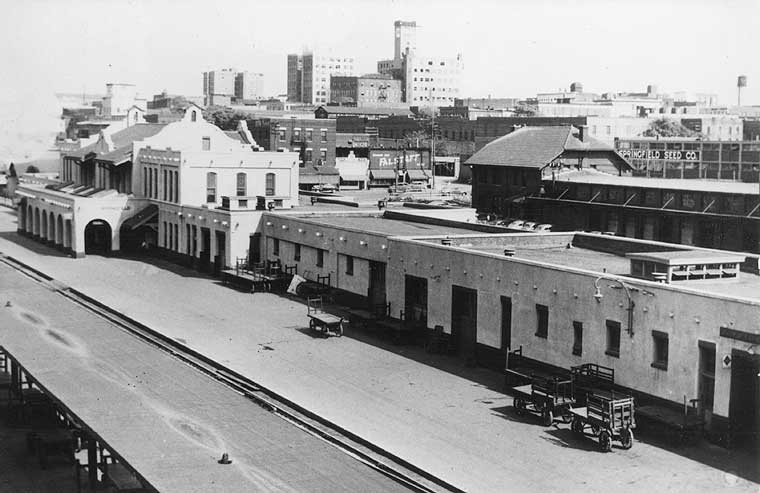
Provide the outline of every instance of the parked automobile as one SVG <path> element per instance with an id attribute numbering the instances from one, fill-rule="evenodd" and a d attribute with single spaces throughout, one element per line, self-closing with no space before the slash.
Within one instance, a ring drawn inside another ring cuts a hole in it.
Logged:
<path id="1" fill-rule="evenodd" d="M 325 193 L 333 193 L 337 190 L 335 186 L 331 184 L 321 184 L 313 187 L 313 191 L 315 191 Z"/>
<path id="2" fill-rule="evenodd" d="M 545 224 L 547 223 L 543 224 L 539 224 L 535 227 L 533 231 L 536 232 L 550 232 L 553 226 L 550 224 Z"/>
<path id="3" fill-rule="evenodd" d="M 534 231 L 538 223 L 527 221 L 523 223 L 522 229 L 525 231 Z"/>
<path id="4" fill-rule="evenodd" d="M 525 222 L 521 220 L 514 220 L 516 221 L 512 221 L 507 224 L 503 224 L 501 225 L 506 225 L 507 228 L 514 229 L 523 229 Z M 502 223 L 506 223 L 506 221 L 502 221 Z"/>

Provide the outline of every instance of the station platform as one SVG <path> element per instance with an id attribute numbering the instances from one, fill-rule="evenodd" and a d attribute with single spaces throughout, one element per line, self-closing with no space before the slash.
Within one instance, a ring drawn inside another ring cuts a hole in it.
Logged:
<path id="1" fill-rule="evenodd" d="M 59 408 L 71 416 L 110 450 L 127 469 L 137 472 L 147 491 L 175 492 L 286 491 L 407 491 L 401 485 L 281 418 L 256 405 L 235 391 L 211 379 L 166 353 L 149 345 L 0 263 L 0 347 Z M 227 452 L 232 463 L 225 466 L 216 462 Z"/>

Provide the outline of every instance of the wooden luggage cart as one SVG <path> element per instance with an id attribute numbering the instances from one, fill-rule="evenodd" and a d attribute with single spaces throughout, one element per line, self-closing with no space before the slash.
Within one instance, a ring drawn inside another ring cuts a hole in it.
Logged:
<path id="1" fill-rule="evenodd" d="M 556 416 L 560 417 L 564 423 L 571 422 L 570 408 L 575 403 L 572 379 L 564 380 L 557 377 L 548 378 L 533 375 L 529 384 L 512 388 L 514 399 L 514 408 L 519 415 L 528 412 L 540 415 L 542 422 L 545 426 L 550 426 Z"/>
<path id="2" fill-rule="evenodd" d="M 331 332 L 339 337 L 343 335 L 344 325 L 344 318 L 328 313 L 323 310 L 323 302 L 321 297 L 316 298 L 307 298 L 307 315 L 310 319 L 309 324 L 310 329 L 320 332 L 326 336 Z"/>
<path id="3" fill-rule="evenodd" d="M 611 397 L 589 393 L 586 398 L 586 407 L 571 408 L 572 421 L 571 430 L 578 435 L 584 435 L 586 428 L 590 428 L 593 436 L 598 437 L 599 445 L 602 451 L 607 452 L 611 450 L 611 445 L 613 440 L 619 441 L 624 449 L 630 449 L 633 444 L 633 428 L 635 428 L 634 405 L 634 397 L 614 398 L 614 393 Z"/>

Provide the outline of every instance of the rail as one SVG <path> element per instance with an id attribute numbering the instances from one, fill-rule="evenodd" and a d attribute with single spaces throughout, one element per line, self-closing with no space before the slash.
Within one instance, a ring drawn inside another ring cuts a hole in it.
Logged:
<path id="1" fill-rule="evenodd" d="M 60 295 L 94 313 L 119 328 L 166 352 L 245 396 L 253 402 L 339 449 L 363 463 L 413 491 L 422 492 L 458 492 L 462 490 L 361 437 L 330 421 L 250 379 L 187 347 L 75 289 L 54 281 L 52 277 L 12 257 L 0 253 L 0 262 L 36 281 L 47 285 Z"/>

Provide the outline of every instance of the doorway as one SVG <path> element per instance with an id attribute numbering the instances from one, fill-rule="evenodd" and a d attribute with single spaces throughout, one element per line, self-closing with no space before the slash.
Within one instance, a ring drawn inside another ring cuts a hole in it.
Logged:
<path id="1" fill-rule="evenodd" d="M 255 233 L 249 236 L 249 257 L 248 255 L 249 268 L 253 268 L 254 264 L 257 264 L 261 262 L 261 233 Z"/>
<path id="2" fill-rule="evenodd" d="M 201 270 L 203 271 L 207 271 L 209 267 L 211 259 L 210 257 L 211 239 L 211 234 L 209 228 L 201 228 L 201 249 L 199 254 Z"/>
<path id="3" fill-rule="evenodd" d="M 452 286 L 451 321 L 452 337 L 456 345 L 457 353 L 465 357 L 469 362 L 474 361 L 476 344 L 477 320 L 477 291 L 471 289 L 458 286 Z"/>
<path id="4" fill-rule="evenodd" d="M 732 441 L 735 447 L 756 451 L 760 450 L 760 355 L 752 354 L 748 352 L 734 349 L 731 355 L 731 381 L 729 411 L 729 419 L 732 435 Z"/>
<path id="5" fill-rule="evenodd" d="M 368 300 L 370 312 L 374 312 L 375 307 L 379 305 L 385 305 L 386 301 L 386 263 L 371 261 L 369 263 L 370 272 L 368 292 Z"/>
<path id="6" fill-rule="evenodd" d="M 111 253 L 111 243 L 112 239 L 110 226 L 105 220 L 92 220 L 85 228 L 84 234 L 85 244 L 85 253 L 90 254 L 107 255 Z"/>
<path id="7" fill-rule="evenodd" d="M 405 275 L 405 306 L 404 310 L 406 323 L 415 329 L 423 330 L 427 328 L 428 281 L 427 279 L 414 276 Z"/>
<path id="8" fill-rule="evenodd" d="M 226 266 L 226 233 L 223 231 L 215 231 L 216 249 L 216 255 L 214 259 L 214 273 L 218 275 Z"/>
<path id="9" fill-rule="evenodd" d="M 700 414 L 704 417 L 705 421 L 709 424 L 712 414 L 714 398 L 715 376 L 716 352 L 715 344 L 710 342 L 702 341 L 698 341 L 699 349 L 698 393 Z"/>

